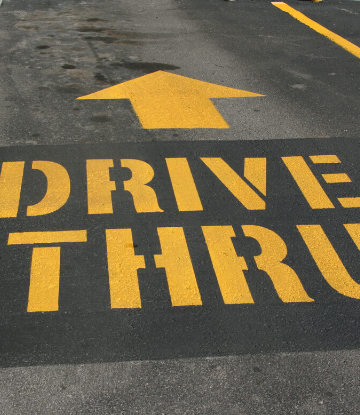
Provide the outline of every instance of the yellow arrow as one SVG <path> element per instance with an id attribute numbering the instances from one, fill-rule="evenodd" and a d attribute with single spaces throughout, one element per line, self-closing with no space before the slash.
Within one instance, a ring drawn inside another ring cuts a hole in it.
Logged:
<path id="1" fill-rule="evenodd" d="M 140 120 L 143 128 L 148 129 L 175 128 L 230 128 L 209 98 L 252 97 L 263 95 L 213 84 L 162 71 L 157 72 L 134 79 L 77 99 L 130 99 L 133 107 Z"/>

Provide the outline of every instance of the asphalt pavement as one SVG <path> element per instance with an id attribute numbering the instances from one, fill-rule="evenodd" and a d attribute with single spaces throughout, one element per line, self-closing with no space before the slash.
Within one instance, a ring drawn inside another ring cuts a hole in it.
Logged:
<path id="1" fill-rule="evenodd" d="M 0 180 L 1 262 L 0 289 L 0 414 L 29 414 L 236 414 L 353 415 L 360 412 L 360 319 L 360 224 L 359 112 L 360 2 L 351 0 L 287 1 L 292 13 L 266 0 L 141 0 L 137 1 L 5 0 L 0 9 L 0 154 L 2 165 Z"/>

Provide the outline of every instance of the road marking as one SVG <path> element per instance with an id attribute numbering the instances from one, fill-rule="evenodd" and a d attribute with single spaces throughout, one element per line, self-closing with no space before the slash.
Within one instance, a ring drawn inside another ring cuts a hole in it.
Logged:
<path id="1" fill-rule="evenodd" d="M 210 128 L 223 129 L 229 126 L 209 98 L 259 97 L 264 95 L 222 86 L 201 81 L 162 71 L 157 72 L 137 78 L 76 99 L 130 99 L 134 110 L 139 118 L 142 127 L 146 129 L 167 129 L 174 128 L 179 129 Z"/>
<path id="2" fill-rule="evenodd" d="M 146 268 L 144 257 L 143 255 L 135 255 L 131 229 L 107 229 L 106 233 L 107 253 L 108 261 L 111 309 L 122 308 L 141 308 L 141 301 L 137 270 Z M 157 228 L 162 254 L 154 255 L 154 260 L 157 268 L 165 268 L 171 301 L 173 306 L 187 306 L 202 305 L 201 297 L 199 291 L 183 228 L 177 227 L 171 227 L 167 228 Z"/>
<path id="3" fill-rule="evenodd" d="M 202 229 L 217 278 L 223 299 L 225 304 L 252 304 L 254 301 L 249 288 L 243 271 L 248 269 L 245 259 L 237 255 L 232 242 L 231 238 L 236 237 L 235 233 L 232 226 L 203 226 Z"/>
<path id="4" fill-rule="evenodd" d="M 221 157 L 198 157 L 247 210 L 266 210 L 266 203 L 263 197 L 258 194 L 266 195 L 267 179 L 267 159 L 263 157 L 244 157 L 243 178 Z M 115 169 L 113 159 L 87 159 L 86 164 L 87 197 L 88 215 L 113 214 L 112 192 L 118 190 L 114 180 L 110 180 L 110 174 L 109 169 Z M 165 212 L 159 205 L 157 193 L 150 183 L 155 175 L 153 167 L 145 161 L 136 159 L 120 159 L 120 167 L 129 169 L 131 173 L 131 179 L 123 181 L 123 189 L 131 194 L 136 213 Z M 190 167 L 186 158 L 165 158 L 168 173 L 179 211 L 202 211 L 203 207 Z M 44 166 L 51 166 L 51 175 L 47 171 L 48 181 L 47 192 L 40 203 L 27 208 L 27 216 L 42 216 L 58 211 L 68 202 L 70 189 L 70 178 L 66 169 L 60 164 L 48 161 L 41 161 L 42 171 L 46 171 Z M 281 158 L 307 201 L 312 209 L 334 209 L 335 207 L 312 170 L 302 156 L 287 156 Z M 0 211 L 0 218 L 17 217 L 19 207 L 23 176 L 24 162 L 4 162 L 0 179 L 0 206 L 5 207 L 4 212 Z M 347 173 L 323 173 L 322 177 L 327 184 L 346 183 L 353 183 Z M 328 163 L 341 163 L 336 155 L 308 156 L 315 164 Z M 360 196 L 352 197 L 336 197 L 343 207 L 360 207 Z M 29 208 L 40 205 L 46 205 L 34 215 L 29 215 Z M 51 199 L 48 205 L 42 203 Z M 38 166 L 37 162 L 33 162 L 32 166 Z"/>
<path id="5" fill-rule="evenodd" d="M 326 183 L 347 183 L 352 181 L 346 173 L 335 173 L 333 174 L 322 174 L 322 176 L 324 179 Z"/>
<path id="6" fill-rule="evenodd" d="M 135 255 L 132 229 L 105 229 L 106 239 L 111 309 L 142 308 L 139 282 L 138 269 L 146 269 L 145 255 Z M 161 227 L 157 229 L 162 254 L 153 255 L 156 268 L 164 268 L 166 275 L 170 298 L 173 307 L 183 306 L 202 306 L 202 301 L 183 227 Z M 238 256 L 231 239 L 237 237 L 232 226 L 202 226 L 202 230 L 223 300 L 225 304 L 251 304 L 255 303 L 243 271 L 248 271 L 248 266 L 243 256 Z M 285 242 L 276 232 L 263 226 L 251 225 L 241 225 L 245 237 L 254 239 L 259 244 L 261 253 L 253 257 L 258 270 L 264 271 L 272 281 L 274 289 L 283 303 L 299 303 L 316 301 L 307 294 L 299 277 L 293 268 L 285 263 L 288 253 L 288 248 Z M 321 226 L 322 225 L 296 225 L 312 257 L 324 278 L 333 289 L 347 297 L 360 299 L 360 286 L 350 275 Z M 34 247 L 31 261 L 28 312 L 41 312 L 58 311 L 60 272 L 60 247 Z M 31 232 L 22 234 L 10 233 L 8 245 L 17 244 L 55 243 L 62 242 L 87 242 L 86 231 L 67 231 L 63 232 Z M 360 249 L 360 223 L 343 224 L 358 249 Z"/>
<path id="7" fill-rule="evenodd" d="M 29 312 L 49 312 L 58 310 L 60 277 L 60 247 L 42 247 L 42 248 L 33 248 L 30 276 L 29 296 L 27 310 Z"/>
<path id="8" fill-rule="evenodd" d="M 282 158 L 286 166 L 296 182 L 312 209 L 325 209 L 334 208 L 333 204 L 323 189 L 315 176 L 311 170 L 308 166 L 303 157 L 299 156 L 291 156 L 289 157 L 284 157 Z"/>
<path id="9" fill-rule="evenodd" d="M 43 312 L 58 311 L 59 290 L 60 278 L 60 247 L 33 247 L 30 275 L 30 282 L 27 312 Z M 48 244 L 68 242 L 87 242 L 87 231 L 84 230 L 80 231 L 39 232 L 9 233 L 8 245 L 29 244 Z"/>
<path id="10" fill-rule="evenodd" d="M 132 175 L 131 179 L 124 181 L 124 190 L 130 192 L 133 198 L 135 208 L 138 213 L 145 212 L 164 212 L 159 206 L 157 197 L 155 192 L 148 184 L 154 177 L 154 170 L 149 164 L 141 160 L 131 159 L 121 159 L 121 167 L 130 169 Z"/>
<path id="11" fill-rule="evenodd" d="M 202 211 L 203 207 L 188 163 L 187 158 L 165 158 L 166 162 L 179 211 Z"/>
<path id="12" fill-rule="evenodd" d="M 49 231 L 41 232 L 34 232 L 12 233 L 9 234 L 8 245 L 31 244 L 49 244 L 53 243 L 74 242 L 87 242 L 87 232 L 84 230 L 81 231 L 58 231 L 53 232 Z"/>
<path id="13" fill-rule="evenodd" d="M 106 260 L 111 309 L 142 308 L 142 282 L 145 274 L 155 279 L 161 274 L 156 268 L 163 269 L 172 306 L 177 307 L 206 305 L 206 284 L 197 274 L 206 261 L 200 262 L 195 249 L 206 250 L 208 257 L 207 274 L 210 265 L 224 304 L 258 304 L 258 297 L 250 280 L 254 266 L 270 279 L 278 298 L 284 303 L 318 301 L 313 289 L 307 294 L 308 284 L 301 273 L 303 265 L 286 258 L 289 251 L 293 256 L 293 234 L 300 231 L 302 247 L 298 245 L 296 249 L 303 250 L 307 247 L 320 272 L 331 287 L 344 296 L 360 299 L 360 289 L 340 259 L 345 252 L 337 253 L 321 225 L 310 223 L 329 212 L 332 222 L 337 215 L 359 249 L 360 243 L 360 224 L 349 224 L 343 208 L 360 208 L 360 201 L 349 174 L 337 171 L 343 161 L 336 155 L 332 154 L 292 155 L 282 156 L 277 149 L 274 156 L 258 157 L 265 154 L 262 150 L 234 150 L 224 155 L 220 149 L 215 151 L 172 151 L 161 154 L 146 147 L 140 154 L 146 154 L 146 161 L 136 158 L 136 152 L 100 153 L 112 158 L 96 159 L 98 152 L 90 153 L 90 159 L 76 154 L 74 161 L 59 157 L 56 149 L 56 161 L 38 161 L 38 156 L 33 154 L 25 161 L 10 161 L 25 156 L 21 154 L 3 161 L 0 179 L 0 206 L 7 206 L 3 220 L 5 231 L 8 227 L 8 245 L 31 245 L 30 285 L 27 311 L 32 312 L 58 311 L 61 254 L 59 244 L 75 242 L 87 242 L 87 232 L 92 234 L 85 249 L 103 252 L 103 265 Z M 36 174 L 23 178 L 30 170 L 30 166 L 43 172 L 47 178 L 47 191 L 39 205 L 45 206 L 29 217 L 28 196 L 41 184 L 40 193 L 44 194 L 43 183 Z M 281 218 L 271 221 L 295 204 L 303 207 L 296 211 L 296 224 Z M 39 231 L 49 225 L 58 229 L 68 229 L 72 225 L 84 230 Z M 121 172 L 127 168 L 130 179 L 124 179 Z M 195 227 L 199 236 L 189 240 Z M 251 251 L 251 238 L 259 247 Z M 71 249 L 79 249 L 81 256 L 84 249 L 74 244 Z M 292 234 L 284 233 L 284 223 Z M 70 211 L 76 220 L 71 224 Z M 301 219 L 301 209 L 306 215 Z M 73 195 L 69 197 L 71 185 Z M 103 240 L 106 236 L 106 248 Z"/>
<path id="14" fill-rule="evenodd" d="M 18 213 L 18 209 L 19 205 L 22 182 L 23 178 L 24 167 L 25 163 L 22 161 L 17 162 L 4 162 L 2 166 L 0 178 L 0 218 L 7 218 L 16 217 Z"/>
<path id="15" fill-rule="evenodd" d="M 109 278 L 110 294 L 111 308 L 141 308 L 141 301 L 137 270 L 146 268 L 143 255 L 135 255 L 132 233 L 131 229 L 107 229 L 106 234 L 107 254 Z"/>
<path id="16" fill-rule="evenodd" d="M 360 197 L 353 197 L 349 198 L 338 198 L 339 201 L 341 205 L 345 208 L 359 208 L 360 206 Z"/>
<path id="17" fill-rule="evenodd" d="M 180 227 L 157 228 L 162 253 L 154 256 L 155 263 L 157 268 L 164 268 L 166 273 L 172 305 L 173 306 L 189 306 L 202 305 L 201 297 L 199 291 L 188 248 L 183 228 Z"/>
<path id="18" fill-rule="evenodd" d="M 258 269 L 266 272 L 272 280 L 274 287 L 280 298 L 283 302 L 313 302 L 314 300 L 308 296 L 295 271 L 288 265 L 282 262 L 286 259 L 288 252 L 287 246 L 284 241 L 278 234 L 271 230 L 261 226 L 249 225 L 242 226 L 245 236 L 255 239 L 259 243 L 261 250 L 261 254 L 254 257 Z"/>
<path id="19" fill-rule="evenodd" d="M 335 155 L 315 155 L 309 157 L 311 161 L 315 164 L 332 164 L 341 163 L 341 162 L 337 156 Z"/>
<path id="20" fill-rule="evenodd" d="M 360 195 L 359 152 L 356 139 L 320 139 L 307 141 L 297 140 L 204 142 L 124 143 L 94 145 L 6 147 L 1 150 L 0 206 L 10 206 L 11 215 L 1 218 L 0 249 L 0 335 L 4 338 L 0 358 L 7 365 L 46 362 L 53 364 L 85 359 L 94 360 L 169 358 L 183 356 L 251 353 L 273 350 L 304 350 L 324 348 L 344 348 L 360 344 L 360 334 L 356 327 L 360 317 L 360 231 L 359 208 L 348 209 L 341 204 L 342 198 L 356 204 Z M 27 208 L 61 185 L 61 176 L 72 192 L 63 205 L 50 213 L 45 210 L 37 216 L 29 216 Z M 332 202 L 331 208 L 311 204 L 318 190 Z M 40 159 L 43 166 L 53 166 L 53 179 L 46 181 L 43 171 L 32 169 Z"/>
<path id="21" fill-rule="evenodd" d="M 249 210 L 264 210 L 266 207 L 266 203 L 222 158 L 200 158 L 206 165 L 219 179 L 240 202 Z M 250 159 L 246 157 L 244 162 L 245 166 L 244 170 L 245 176 L 249 181 L 253 177 L 252 172 L 256 178 L 256 184 L 260 183 L 260 188 L 262 189 L 262 193 L 266 192 L 266 159 L 260 158 L 253 158 L 251 165 L 247 163 Z"/>
<path id="22" fill-rule="evenodd" d="M 312 209 L 326 209 L 335 207 L 330 200 L 319 182 L 305 161 L 303 157 L 299 156 L 292 156 L 288 157 L 283 157 L 282 159 L 308 202 Z M 332 184 L 339 183 L 351 183 L 352 181 L 346 173 L 338 173 L 334 174 L 321 174 L 326 183 Z M 341 163 L 341 162 L 336 155 L 324 155 L 320 156 L 310 156 L 310 158 L 314 164 L 320 164 Z M 360 197 L 337 197 L 339 203 L 345 208 L 356 208 L 360 207 Z"/>
<path id="23" fill-rule="evenodd" d="M 345 296 L 353 298 L 360 299 L 360 285 L 352 279 L 335 250 L 327 236 L 320 225 L 298 225 L 297 227 L 301 235 L 311 254 L 323 276 L 332 288 Z M 345 227 L 359 248 L 359 238 L 360 224 L 344 224 Z"/>
<path id="24" fill-rule="evenodd" d="M 46 161 L 34 161 L 32 164 L 32 169 L 39 170 L 45 174 L 47 181 L 47 192 L 41 201 L 35 205 L 28 206 L 27 211 L 27 216 L 37 216 L 51 213 L 62 207 L 68 200 L 70 193 L 70 179 L 67 171 L 64 167 L 57 163 Z"/>
<path id="25" fill-rule="evenodd" d="M 87 180 L 88 214 L 113 214 L 113 209 L 111 192 L 116 190 L 115 182 L 110 180 L 109 169 L 114 167 L 114 162 L 110 159 L 105 160 L 99 159 L 92 160 L 86 160 Z"/>
<path id="26" fill-rule="evenodd" d="M 273 5 L 286 12 L 301 22 L 314 30 L 319 33 L 323 35 L 349 52 L 360 59 L 360 48 L 352 43 L 322 26 L 291 7 L 285 3 L 281 2 L 272 2 Z"/>

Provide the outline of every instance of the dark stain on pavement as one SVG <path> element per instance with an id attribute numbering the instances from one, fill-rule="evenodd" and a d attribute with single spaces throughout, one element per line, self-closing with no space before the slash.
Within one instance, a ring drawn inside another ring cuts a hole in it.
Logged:
<path id="1" fill-rule="evenodd" d="M 80 28 L 76 30 L 79 32 L 93 32 L 98 33 L 102 32 L 106 30 L 106 28 L 91 27 L 85 26 Z"/>
<path id="2" fill-rule="evenodd" d="M 68 94 L 78 94 L 80 90 L 77 86 L 69 85 L 70 86 L 57 87 L 56 90 L 58 92 Z"/>
<path id="3" fill-rule="evenodd" d="M 106 44 L 114 43 L 118 40 L 117 39 L 113 37 L 103 36 L 86 36 L 82 39 L 89 41 L 94 41 L 103 42 Z"/>
<path id="4" fill-rule="evenodd" d="M 95 79 L 100 82 L 109 84 L 113 85 L 117 83 L 117 82 L 112 79 L 107 78 L 104 74 L 100 73 L 96 73 L 94 76 Z"/>
<path id="5" fill-rule="evenodd" d="M 108 20 L 106 20 L 98 18 L 89 18 L 85 20 L 88 22 L 108 22 Z"/>
<path id="6" fill-rule="evenodd" d="M 111 67 L 120 67 L 136 71 L 140 71 L 146 73 L 150 73 L 162 70 L 176 70 L 181 68 L 179 67 L 174 65 L 162 63 L 152 62 L 127 61 L 122 61 L 124 62 L 115 62 L 110 64 Z"/>
<path id="7" fill-rule="evenodd" d="M 90 121 L 99 123 L 103 123 L 110 122 L 111 120 L 111 118 L 106 115 L 95 115 L 90 118 Z"/>
<path id="8" fill-rule="evenodd" d="M 76 66 L 69 64 L 65 64 L 61 66 L 63 67 L 61 68 L 68 70 L 76 69 Z"/>

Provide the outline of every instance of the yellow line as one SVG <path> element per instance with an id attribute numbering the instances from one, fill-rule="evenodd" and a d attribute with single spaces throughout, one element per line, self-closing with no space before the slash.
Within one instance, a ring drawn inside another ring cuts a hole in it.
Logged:
<path id="1" fill-rule="evenodd" d="M 317 32 L 323 35 L 349 52 L 359 58 L 360 58 L 360 48 L 357 46 L 338 35 L 325 28 L 322 26 L 291 7 L 285 3 L 281 2 L 272 2 L 273 5 L 286 12 L 304 24 L 308 26 Z"/>
<path id="2" fill-rule="evenodd" d="M 56 231 L 34 232 L 14 233 L 10 233 L 8 240 L 8 245 L 29 244 L 49 244 L 53 243 L 74 242 L 87 242 L 87 230 L 79 230 L 77 231 Z"/>

